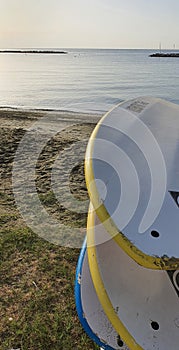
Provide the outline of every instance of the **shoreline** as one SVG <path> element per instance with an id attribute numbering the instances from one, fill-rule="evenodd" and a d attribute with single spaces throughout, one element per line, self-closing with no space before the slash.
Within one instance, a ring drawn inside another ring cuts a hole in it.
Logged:
<path id="1" fill-rule="evenodd" d="M 38 109 L 15 107 L 0 107 L 0 128 L 10 128 L 14 129 L 19 127 L 25 129 L 29 128 L 33 123 L 42 121 L 42 124 L 46 123 L 46 127 L 56 124 L 65 126 L 75 124 L 82 123 L 86 124 L 87 123 L 91 123 L 96 124 L 102 116 L 102 114 L 98 114 L 79 112 L 67 111 L 63 110 L 43 109 Z"/>

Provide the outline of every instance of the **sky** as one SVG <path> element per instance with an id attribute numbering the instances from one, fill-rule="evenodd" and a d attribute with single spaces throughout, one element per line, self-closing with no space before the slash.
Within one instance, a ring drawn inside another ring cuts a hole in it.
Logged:
<path id="1" fill-rule="evenodd" d="M 0 48 L 107 48 L 143 48 L 158 49 L 160 41 L 163 49 L 173 48 L 175 43 L 176 49 L 179 49 L 179 0 L 73 0 L 0 0 Z"/>

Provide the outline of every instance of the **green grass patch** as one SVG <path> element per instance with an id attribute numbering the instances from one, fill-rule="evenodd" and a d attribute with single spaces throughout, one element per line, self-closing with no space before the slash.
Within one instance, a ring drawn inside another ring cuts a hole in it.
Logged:
<path id="1" fill-rule="evenodd" d="M 79 322 L 76 311 L 74 299 L 74 289 L 75 269 L 79 253 L 79 249 L 72 249 L 63 247 L 59 247 L 49 243 L 40 238 L 29 229 L 27 228 L 15 230 L 9 228 L 0 231 L 0 272 L 1 276 L 0 285 L 0 315 L 1 319 L 0 328 L 1 349 L 6 350 L 11 348 L 25 350 L 57 350 L 62 349 L 66 350 L 77 349 L 98 349 L 94 343 L 90 340 L 83 330 Z"/>

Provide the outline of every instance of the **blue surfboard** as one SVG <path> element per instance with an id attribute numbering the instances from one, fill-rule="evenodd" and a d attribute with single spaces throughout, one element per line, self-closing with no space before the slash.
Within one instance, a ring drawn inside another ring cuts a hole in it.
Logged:
<path id="1" fill-rule="evenodd" d="M 86 246 L 86 239 L 85 239 L 79 258 L 76 271 L 75 290 L 75 298 L 77 311 L 79 319 L 85 331 L 92 340 L 103 349 L 110 350 L 130 350 L 128 348 L 114 329 L 103 310 L 95 291 L 91 277 L 89 269 L 87 253 Z"/>

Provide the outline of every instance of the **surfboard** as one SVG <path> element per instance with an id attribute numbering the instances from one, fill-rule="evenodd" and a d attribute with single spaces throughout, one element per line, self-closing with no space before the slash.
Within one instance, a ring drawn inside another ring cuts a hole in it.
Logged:
<path id="1" fill-rule="evenodd" d="M 159 269 L 174 270 L 179 268 L 179 236 L 178 232 L 179 220 L 179 106 L 163 100 L 147 97 L 141 97 L 118 105 L 105 115 L 97 125 L 91 136 L 87 147 L 85 161 L 85 176 L 90 199 L 97 214 L 107 230 L 121 248 L 139 264 L 151 269 Z"/>
<path id="2" fill-rule="evenodd" d="M 147 269 L 137 263 L 122 250 L 112 238 L 109 240 L 108 234 L 93 209 L 90 209 L 88 216 L 87 241 L 87 247 L 90 271 L 96 292 L 103 309 L 114 328 L 131 350 L 166 350 L 170 349 L 174 350 L 178 350 L 179 340 L 179 271 L 171 271 Z"/>
<path id="3" fill-rule="evenodd" d="M 81 323 L 84 329 L 90 338 L 103 349 L 110 350 L 122 349 L 123 350 L 129 350 L 128 348 L 114 329 L 103 310 L 95 291 L 91 277 L 89 269 L 87 254 L 86 245 L 86 240 L 85 240 L 80 254 L 78 262 L 76 271 L 75 290 L 75 297 L 77 312 Z"/>

